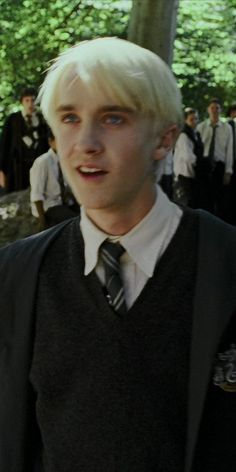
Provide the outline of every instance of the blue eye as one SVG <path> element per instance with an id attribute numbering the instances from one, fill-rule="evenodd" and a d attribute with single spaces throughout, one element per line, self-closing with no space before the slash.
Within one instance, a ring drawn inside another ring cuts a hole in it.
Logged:
<path id="1" fill-rule="evenodd" d="M 72 114 L 68 114 L 62 117 L 62 121 L 65 123 L 75 123 L 79 121 L 78 115 L 70 113 Z"/>
<path id="2" fill-rule="evenodd" d="M 107 124 L 114 125 L 118 125 L 122 123 L 123 123 L 124 119 L 124 118 L 118 115 L 109 115 L 104 118 L 104 122 Z"/>

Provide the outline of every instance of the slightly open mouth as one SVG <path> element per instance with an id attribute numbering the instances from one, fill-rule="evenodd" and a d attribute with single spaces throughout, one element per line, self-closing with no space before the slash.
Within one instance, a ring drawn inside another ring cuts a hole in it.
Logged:
<path id="1" fill-rule="evenodd" d="M 82 166 L 78 169 L 80 174 L 87 177 L 91 177 L 96 176 L 105 175 L 107 172 L 101 169 L 97 168 L 90 168 Z"/>

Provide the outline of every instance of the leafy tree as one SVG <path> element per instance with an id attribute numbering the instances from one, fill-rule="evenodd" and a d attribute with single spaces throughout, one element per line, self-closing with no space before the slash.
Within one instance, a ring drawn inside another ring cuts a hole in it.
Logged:
<path id="1" fill-rule="evenodd" d="M 0 91 L 0 124 L 6 115 L 19 107 L 17 100 L 21 90 L 26 85 L 39 86 L 43 79 L 43 74 L 50 60 L 66 47 L 79 41 L 99 36 L 114 35 L 125 38 L 128 34 L 128 26 L 130 18 L 129 39 L 158 52 L 170 64 L 175 25 L 175 21 L 170 22 L 171 32 L 165 26 L 169 20 L 168 16 L 172 13 L 172 21 L 175 17 L 178 0 L 105 0 L 0 0 L 0 68 L 1 72 Z M 174 45 L 174 55 L 173 70 L 182 89 L 184 104 L 188 106 L 196 106 L 203 115 L 209 97 L 216 96 L 222 99 L 226 106 L 235 99 L 236 41 L 235 33 L 236 13 L 236 0 L 179 0 L 177 23 L 177 33 Z M 171 13 L 170 4 L 175 10 Z"/>
<path id="2" fill-rule="evenodd" d="M 209 98 L 218 97 L 228 106 L 235 98 L 236 44 L 236 33 L 235 29 L 236 21 L 236 0 L 181 0 L 178 13 L 177 25 L 177 35 L 175 40 L 173 69 L 176 75 L 182 90 L 185 106 L 195 106 L 204 115 L 207 103 Z"/>
<path id="3" fill-rule="evenodd" d="M 104 35 L 115 35 L 121 37 L 126 37 L 129 10 L 131 6 L 131 0 L 69 0 L 57 0 L 53 1 L 43 0 L 0 0 L 0 67 L 1 71 L 0 94 L 1 99 L 0 120 L 4 116 L 18 107 L 17 102 L 21 89 L 28 85 L 39 86 L 43 79 L 43 74 L 49 62 L 53 58 L 66 47 L 80 41 Z"/>

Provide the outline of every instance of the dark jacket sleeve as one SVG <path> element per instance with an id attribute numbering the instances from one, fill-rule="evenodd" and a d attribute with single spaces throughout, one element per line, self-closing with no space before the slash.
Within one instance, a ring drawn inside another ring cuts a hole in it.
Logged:
<path id="1" fill-rule="evenodd" d="M 37 284 L 38 273 L 41 262 L 48 247 L 63 227 L 65 222 L 55 228 L 12 244 L 6 248 L 0 249 L 0 380 L 0 472 L 44 472 L 40 463 L 40 437 L 37 427 L 35 409 L 35 395 L 29 380 L 29 372 L 32 356 L 34 337 L 34 321 L 33 312 L 34 300 Z"/>
<path id="2" fill-rule="evenodd" d="M 8 173 L 9 169 L 12 150 L 12 139 L 13 131 L 12 127 L 13 115 L 10 115 L 6 120 L 4 124 L 0 138 L 0 170 L 1 170 L 6 174 Z"/>
<path id="3" fill-rule="evenodd" d="M 28 377 L 33 345 L 33 322 L 32 311 L 37 272 L 36 268 L 30 275 L 27 266 L 30 255 L 27 251 L 25 245 L 23 243 L 12 245 L 1 254 L 0 282 L 1 286 L 0 307 L 0 382 L 1 386 L 0 393 L 0 471 L 5 472 L 24 472 L 32 470 L 32 453 L 36 446 L 32 441 L 36 433 L 35 422 L 34 393 L 29 382 Z"/>

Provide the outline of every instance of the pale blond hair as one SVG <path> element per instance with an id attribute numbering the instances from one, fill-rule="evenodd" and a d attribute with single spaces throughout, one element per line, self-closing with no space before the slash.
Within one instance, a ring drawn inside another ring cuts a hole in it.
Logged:
<path id="1" fill-rule="evenodd" d="M 182 124 L 182 118 L 181 95 L 173 75 L 170 69 L 159 56 L 150 51 L 130 42 L 116 38 L 99 38 L 83 42 L 66 50 L 57 58 L 49 69 L 40 90 L 39 97 L 42 111 L 49 124 L 53 127 L 57 105 L 57 93 L 61 79 L 73 76 L 73 81 L 77 76 L 95 93 L 102 92 L 115 100 L 119 105 L 127 106 L 150 116 L 153 124 L 158 132 L 174 123 L 180 128 Z"/>

